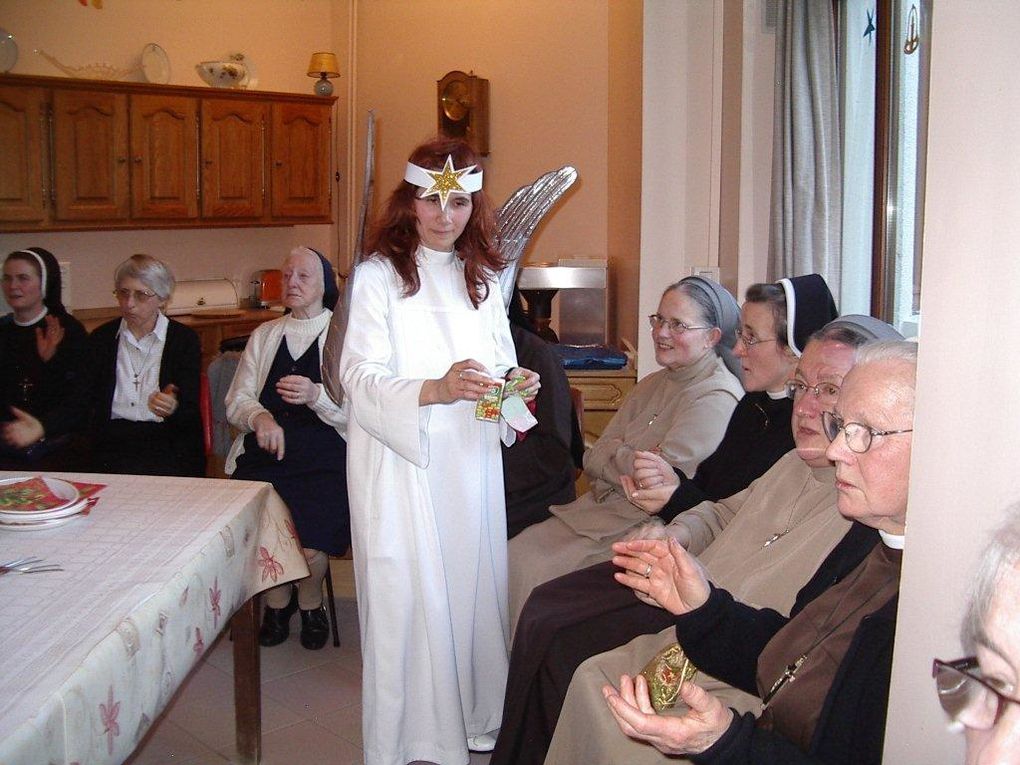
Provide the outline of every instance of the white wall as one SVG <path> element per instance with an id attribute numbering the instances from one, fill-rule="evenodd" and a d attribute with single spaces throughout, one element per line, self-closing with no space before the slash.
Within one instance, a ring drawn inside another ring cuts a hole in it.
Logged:
<path id="1" fill-rule="evenodd" d="M 935 3 L 933 27 L 922 294 L 924 325 L 920 355 L 908 525 L 885 756 L 888 763 L 961 763 L 961 738 L 946 733 L 930 675 L 932 657 L 952 659 L 961 655 L 957 635 L 967 585 L 989 528 L 999 523 L 1004 505 L 1020 497 L 1016 463 L 1020 447 L 1020 397 L 1016 393 L 1020 376 L 1020 316 L 1015 309 L 1020 272 L 1018 211 L 1020 207 L 1020 159 L 1015 138 L 1020 116 L 1020 83 L 1016 76 L 1016 41 L 1020 35 L 1020 7 L 1009 0 L 987 0 L 981 3 Z"/>
<path id="2" fill-rule="evenodd" d="M 767 268 L 769 200 L 770 196 L 774 35 L 763 28 L 760 3 L 753 0 L 646 0 L 644 21 L 643 122 L 640 296 L 638 310 L 641 317 L 654 312 L 664 287 L 690 273 L 692 266 L 720 266 L 719 226 L 737 225 L 738 250 L 735 267 L 725 265 L 720 280 L 740 293 L 750 284 L 765 279 Z M 726 218 L 720 225 L 720 164 L 721 136 L 720 113 L 723 97 L 740 100 L 739 150 L 739 211 L 736 222 Z M 742 3 L 742 33 L 735 36 L 740 50 L 724 50 L 723 23 L 724 3 Z M 649 333 L 642 321 L 639 339 L 638 378 L 656 370 Z M 724 93 L 721 88 L 724 57 L 738 56 L 742 67 L 738 86 Z"/>

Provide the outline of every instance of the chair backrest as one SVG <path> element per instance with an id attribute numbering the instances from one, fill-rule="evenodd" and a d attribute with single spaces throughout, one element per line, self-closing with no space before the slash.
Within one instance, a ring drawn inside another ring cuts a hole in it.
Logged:
<path id="1" fill-rule="evenodd" d="M 200 377 L 199 407 L 202 423 L 204 453 L 207 457 L 212 450 L 213 432 L 213 419 L 209 380 L 206 372 L 201 372 Z"/>

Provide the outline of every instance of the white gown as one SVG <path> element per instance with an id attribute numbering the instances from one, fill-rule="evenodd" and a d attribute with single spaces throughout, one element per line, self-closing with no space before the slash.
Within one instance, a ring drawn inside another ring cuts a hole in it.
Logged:
<path id="1" fill-rule="evenodd" d="M 403 286 L 389 261 L 374 257 L 357 266 L 340 372 L 348 404 L 348 476 L 355 568 L 363 657 L 363 734 L 366 765 L 403 765 L 416 759 L 451 765 L 468 763 L 467 737 L 499 728 L 508 664 L 508 627 L 505 510 L 500 443 L 501 425 L 475 420 L 473 402 L 419 407 L 418 396 L 424 379 L 442 377 L 454 362 L 472 357 L 499 378 L 517 363 L 498 284 L 492 280 L 488 299 L 475 310 L 467 297 L 462 265 L 454 254 L 418 249 L 421 289 L 412 297 L 402 297 Z"/>

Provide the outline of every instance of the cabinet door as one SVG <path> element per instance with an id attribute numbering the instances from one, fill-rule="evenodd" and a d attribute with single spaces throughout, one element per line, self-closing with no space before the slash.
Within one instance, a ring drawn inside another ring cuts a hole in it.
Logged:
<path id="1" fill-rule="evenodd" d="M 130 103 L 130 122 L 132 214 L 136 218 L 185 219 L 198 217 L 198 99 L 187 97 L 132 95 Z"/>
<path id="2" fill-rule="evenodd" d="M 53 94 L 53 119 L 55 207 L 55 217 L 60 220 L 114 220 L 127 218 L 130 210 L 127 99 L 125 94 L 84 91 L 55 90 Z"/>
<path id="3" fill-rule="evenodd" d="M 328 220 L 330 213 L 330 155 L 331 121 L 330 104 L 277 103 L 272 106 L 271 162 L 272 166 L 272 214 L 274 218 L 315 218 Z"/>
<path id="4" fill-rule="evenodd" d="M 44 186 L 44 121 L 46 117 L 46 91 L 41 88 L 28 88 L 1 86 L 0 91 L 0 181 L 0 221 L 43 221 L 46 216 L 46 190 Z"/>
<path id="5" fill-rule="evenodd" d="M 207 218 L 261 218 L 264 212 L 265 168 L 265 134 L 267 105 L 256 102 L 204 99 L 201 108 L 201 171 L 202 217 Z"/>

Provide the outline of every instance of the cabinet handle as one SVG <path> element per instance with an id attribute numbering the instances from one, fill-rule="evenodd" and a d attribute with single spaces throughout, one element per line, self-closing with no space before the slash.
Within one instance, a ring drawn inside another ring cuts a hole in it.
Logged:
<path id="1" fill-rule="evenodd" d="M 203 163 L 207 166 L 212 166 L 215 162 L 211 159 L 205 159 Z"/>
<path id="2" fill-rule="evenodd" d="M 142 162 L 142 157 L 140 156 L 134 156 L 133 160 L 135 164 L 141 164 Z"/>
<path id="3" fill-rule="evenodd" d="M 278 167 L 282 167 L 284 163 L 283 162 L 282 160 L 277 160 L 274 162 L 274 166 Z"/>
<path id="4" fill-rule="evenodd" d="M 127 158 L 122 156 L 121 157 L 117 157 L 117 160 L 116 160 L 118 164 L 123 164 L 127 162 Z"/>

